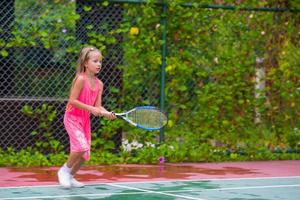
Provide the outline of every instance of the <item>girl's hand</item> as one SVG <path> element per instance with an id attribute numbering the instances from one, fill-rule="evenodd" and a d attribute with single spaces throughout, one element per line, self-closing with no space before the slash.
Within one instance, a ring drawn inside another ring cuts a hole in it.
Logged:
<path id="1" fill-rule="evenodd" d="M 92 107 L 91 111 L 90 112 L 95 116 L 99 116 L 103 115 L 103 114 L 100 108 L 96 107 Z"/>
<path id="2" fill-rule="evenodd" d="M 116 119 L 116 117 L 114 113 L 112 112 L 102 112 L 102 116 L 106 117 L 107 119 L 112 120 Z"/>

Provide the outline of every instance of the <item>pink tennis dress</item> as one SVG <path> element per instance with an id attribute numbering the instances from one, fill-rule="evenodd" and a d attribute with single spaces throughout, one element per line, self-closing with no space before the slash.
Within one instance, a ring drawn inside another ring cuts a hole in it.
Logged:
<path id="1" fill-rule="evenodd" d="M 68 133 L 70 141 L 70 152 L 85 152 L 83 156 L 85 160 L 90 160 L 91 138 L 90 113 L 88 111 L 81 109 L 75 107 L 68 102 L 66 109 L 64 117 L 64 122 L 65 128 Z M 83 87 L 79 95 L 78 100 L 85 104 L 93 106 L 95 105 L 96 99 L 99 93 L 101 93 L 100 88 L 100 82 L 96 77 L 96 85 L 94 89 L 91 88 L 88 82 L 86 75 L 82 74 L 78 76 L 83 76 L 84 80 Z"/>

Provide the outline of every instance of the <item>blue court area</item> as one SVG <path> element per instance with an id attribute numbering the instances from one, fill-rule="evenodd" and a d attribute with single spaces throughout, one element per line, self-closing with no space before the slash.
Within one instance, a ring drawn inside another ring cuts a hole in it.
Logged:
<path id="1" fill-rule="evenodd" d="M 173 181 L 151 182 L 135 182 L 111 183 L 87 185 L 85 188 L 79 188 L 65 189 L 57 185 L 49 186 L 17 187 L 4 187 L 0 188 L 0 200 L 40 199 L 65 200 L 87 200 L 91 199 L 124 200 L 174 200 L 186 199 L 203 200 L 222 200 L 220 199 L 240 200 L 244 199 L 251 200 L 300 200 L 300 179 L 299 175 L 294 177 L 279 177 L 257 178 L 225 179 L 198 180 L 188 181 Z"/>

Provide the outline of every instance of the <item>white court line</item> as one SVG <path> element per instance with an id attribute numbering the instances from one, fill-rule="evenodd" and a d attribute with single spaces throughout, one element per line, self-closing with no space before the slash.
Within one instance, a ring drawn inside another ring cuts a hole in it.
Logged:
<path id="1" fill-rule="evenodd" d="M 238 190 L 253 189 L 257 189 L 274 188 L 285 188 L 296 187 L 300 187 L 300 185 L 299 184 L 296 184 L 292 185 L 273 185 L 255 186 L 235 187 L 221 188 L 207 188 L 209 189 L 204 188 L 199 190 L 180 190 L 175 190 L 163 191 L 163 193 L 171 193 L 188 192 L 196 192 L 213 191 L 219 191 L 234 190 Z M 123 187 L 125 188 L 137 190 L 146 192 L 147 191 L 150 193 L 155 192 L 156 194 L 156 191 L 141 189 L 143 188 L 138 188 L 126 186 L 115 184 L 107 184 L 110 185 L 118 187 Z"/>
<path id="2" fill-rule="evenodd" d="M 300 187 L 300 185 L 269 185 L 265 186 L 254 186 L 238 187 L 219 188 L 207 188 L 209 189 L 204 188 L 200 190 L 184 190 L 168 191 L 163 191 L 166 192 L 174 193 L 181 192 L 196 192 L 211 191 L 209 190 L 215 191 L 219 191 L 234 190 L 238 190 L 253 189 L 257 189 L 274 188 L 283 188 L 296 187 Z"/>
<path id="3" fill-rule="evenodd" d="M 167 196 L 177 197 L 186 199 L 199 200 L 204 200 L 206 199 L 196 198 L 188 196 L 177 195 L 168 193 L 155 191 L 142 189 L 133 187 L 126 186 L 122 185 L 114 184 L 106 184 L 109 185 L 122 188 L 130 189 L 146 192 L 152 193 L 159 194 Z"/>
<path id="4" fill-rule="evenodd" d="M 178 182 L 194 182 L 211 181 L 230 181 L 247 180 L 258 180 L 263 179 L 261 180 L 267 179 L 265 180 L 276 179 L 300 179 L 300 176 L 288 176 L 286 177 L 257 177 L 239 178 L 215 178 L 207 179 L 209 178 L 201 179 L 193 179 L 189 180 L 183 179 L 185 180 L 176 179 L 172 180 L 154 181 L 135 181 L 121 182 L 123 181 L 118 182 L 118 184 L 135 184 L 152 183 L 161 183 Z M 93 184 L 88 184 L 91 185 L 97 185 L 97 183 Z M 114 182 L 112 183 L 116 183 L 117 182 Z M 103 184 L 108 184 L 106 183 L 105 183 Z"/>
<path id="5" fill-rule="evenodd" d="M 129 195 L 144 194 L 149 192 L 129 192 L 127 193 L 105 193 L 91 194 L 87 194 L 69 195 L 63 195 L 45 196 L 38 196 L 20 197 L 14 197 L 4 198 L 0 198 L 0 200 L 18 200 L 35 199 L 39 199 L 44 198 L 42 199 L 53 198 L 59 198 L 76 197 L 93 197 L 102 196 L 119 195 Z"/>
<path id="6" fill-rule="evenodd" d="M 185 196 L 173 194 L 167 194 L 169 193 L 155 191 L 142 189 L 138 188 L 125 186 L 114 184 L 106 184 L 104 185 L 109 185 L 114 187 L 130 189 L 138 191 L 140 191 L 141 192 L 122 193 L 108 193 L 90 194 L 71 195 L 65 195 L 47 196 L 38 196 L 20 197 L 1 198 L 0 199 L 1 200 L 20 200 L 33 199 L 37 199 L 58 198 L 77 197 L 91 197 L 100 196 L 119 195 L 133 195 L 151 193 L 163 195 L 167 196 L 178 197 L 186 199 L 199 200 L 206 200 L 204 199 L 197 198 Z"/>
<path id="7" fill-rule="evenodd" d="M 255 186 L 239 187 L 223 188 L 218 188 L 220 189 L 215 188 L 211 189 L 204 189 L 207 190 L 215 190 L 219 191 L 226 190 L 237 190 L 252 189 L 258 189 L 273 188 L 281 188 L 296 187 L 300 187 L 300 185 L 268 185 L 266 186 Z"/>
<path id="8" fill-rule="evenodd" d="M 218 181 L 245 180 L 253 180 L 268 179 L 266 180 L 275 179 L 300 179 L 300 176 L 287 176 L 285 177 L 257 177 L 237 178 L 215 178 L 207 179 L 209 178 L 201 179 L 193 179 L 189 180 L 183 179 L 185 180 L 177 179 L 170 180 L 156 181 L 127 181 L 121 182 L 123 181 L 116 182 L 119 184 L 135 184 L 154 183 L 159 183 L 178 182 L 192 182 L 211 181 Z M 43 185 L 37 186 L 39 185 L 29 186 L 8 186 L 0 187 L 0 191 L 2 189 L 6 189 L 25 188 L 34 188 L 53 187 L 60 187 L 62 186 L 55 184 L 57 185 L 52 184 L 54 185 Z M 87 186 L 102 185 L 106 184 L 110 184 L 110 182 L 102 182 L 104 183 L 98 183 L 84 184 Z M 117 183 L 115 182 L 111 182 L 112 183 Z"/>
<path id="9" fill-rule="evenodd" d="M 265 180 L 276 179 L 300 179 L 300 176 L 288 176 L 286 177 L 256 177 L 238 178 L 214 178 L 208 179 L 210 178 L 200 179 L 181 180 L 179 179 L 170 180 L 156 181 L 135 181 L 129 182 L 131 181 L 125 182 L 121 182 L 123 181 L 118 182 L 118 184 L 137 184 L 142 183 L 140 184 L 147 183 L 160 183 L 177 182 L 193 182 L 210 181 L 228 181 L 249 180 L 258 180 L 263 179 L 261 180 L 267 179 Z M 93 185 L 92 183 L 91 185 Z"/>
<path id="10" fill-rule="evenodd" d="M 203 199 L 173 194 L 169 194 L 171 193 L 186 192 L 196 192 L 213 191 L 217 191 L 236 190 L 255 189 L 276 188 L 300 187 L 300 185 L 287 185 L 257 186 L 240 187 L 220 188 L 205 189 L 197 190 L 173 190 L 161 192 L 132 187 L 115 184 L 106 184 L 104 185 L 108 185 L 121 188 L 131 189 L 136 190 L 141 192 L 114 193 L 108 193 L 90 194 L 70 195 L 49 196 L 39 196 L 21 197 L 1 198 L 0 199 L 1 200 L 24 200 L 28 199 L 53 198 L 82 197 L 93 197 L 100 196 L 121 195 L 126 195 L 149 194 L 154 193 L 168 196 L 184 198 L 184 199 L 201 200 L 205 200 Z"/>

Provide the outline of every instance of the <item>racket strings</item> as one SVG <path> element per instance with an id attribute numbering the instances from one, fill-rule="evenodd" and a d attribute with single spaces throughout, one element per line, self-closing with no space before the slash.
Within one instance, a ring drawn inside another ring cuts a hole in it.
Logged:
<path id="1" fill-rule="evenodd" d="M 129 114 L 128 117 L 130 120 L 139 125 L 143 126 L 147 128 L 159 128 L 163 126 L 167 123 L 167 119 L 165 115 L 159 111 L 153 110 L 144 110 L 140 109 L 142 110 L 136 110 Z"/>

